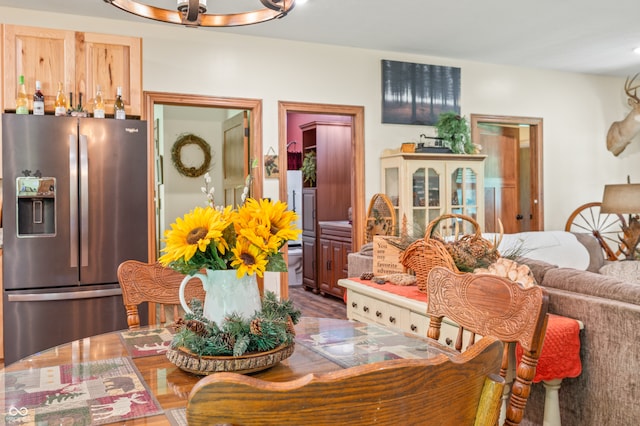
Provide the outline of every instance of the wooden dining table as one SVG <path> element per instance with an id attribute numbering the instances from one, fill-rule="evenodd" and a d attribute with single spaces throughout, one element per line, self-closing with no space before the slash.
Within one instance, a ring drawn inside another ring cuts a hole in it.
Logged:
<path id="1" fill-rule="evenodd" d="M 168 360 L 166 354 L 174 331 L 172 327 L 149 326 L 138 329 L 101 334 L 78 340 L 32 355 L 5 367 L 0 373 L 0 401 L 4 424 L 79 425 L 83 424 L 186 425 L 185 410 L 191 388 L 203 377 L 182 370 Z M 272 381 L 287 381 L 312 373 L 323 373 L 368 363 L 401 358 L 428 358 L 441 354 L 448 356 L 455 355 L 456 351 L 433 340 L 403 333 L 387 327 L 346 320 L 306 317 L 302 317 L 296 326 L 295 349 L 290 357 L 269 368 L 250 374 L 260 379 Z"/>

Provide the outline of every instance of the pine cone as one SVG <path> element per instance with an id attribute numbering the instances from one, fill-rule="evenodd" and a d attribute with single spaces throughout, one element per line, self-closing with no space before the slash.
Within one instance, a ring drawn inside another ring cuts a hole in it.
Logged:
<path id="1" fill-rule="evenodd" d="M 258 318 L 255 319 L 250 322 L 250 330 L 251 334 L 257 335 L 261 335 L 262 333 L 262 320 Z"/>
<path id="2" fill-rule="evenodd" d="M 295 336 L 295 325 L 291 317 L 289 316 L 287 316 L 287 321 L 286 328 L 287 332 L 294 336 Z"/>
<path id="3" fill-rule="evenodd" d="M 173 325 L 174 329 L 177 331 L 178 331 L 182 330 L 185 326 L 186 324 L 183 318 L 182 317 L 178 317 L 175 321 Z"/>
<path id="4" fill-rule="evenodd" d="M 469 249 L 471 255 L 477 258 L 480 258 L 486 256 L 488 252 L 488 247 L 487 247 L 480 241 L 475 241 L 470 244 Z"/>
<path id="5" fill-rule="evenodd" d="M 185 325 L 186 327 L 197 335 L 201 336 L 205 336 L 207 334 L 206 325 L 203 323 L 199 321 L 195 320 L 188 320 Z"/>
<path id="6" fill-rule="evenodd" d="M 360 279 L 365 280 L 371 280 L 374 276 L 375 275 L 371 272 L 363 272 L 360 277 Z"/>
<path id="7" fill-rule="evenodd" d="M 233 349 L 235 345 L 235 339 L 231 334 L 227 333 L 221 333 L 220 338 L 225 345 L 229 351 L 233 351 Z"/>

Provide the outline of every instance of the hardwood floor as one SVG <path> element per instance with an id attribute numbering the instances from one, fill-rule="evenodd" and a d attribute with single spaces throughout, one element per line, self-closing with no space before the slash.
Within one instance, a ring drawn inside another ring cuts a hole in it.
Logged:
<path id="1" fill-rule="evenodd" d="M 330 296 L 324 296 L 307 291 L 301 286 L 289 286 L 289 297 L 296 308 L 301 310 L 302 316 L 331 318 L 340 319 L 346 319 L 346 305 L 341 299 Z"/>

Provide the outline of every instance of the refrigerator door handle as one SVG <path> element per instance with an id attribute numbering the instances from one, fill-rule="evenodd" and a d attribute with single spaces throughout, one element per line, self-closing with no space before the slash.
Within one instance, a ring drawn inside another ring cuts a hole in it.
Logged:
<path id="1" fill-rule="evenodd" d="M 81 241 L 80 245 L 81 253 L 80 258 L 82 267 L 88 266 L 89 242 L 89 204 L 88 161 L 88 143 L 87 136 L 82 134 L 79 136 L 80 156 L 80 231 Z"/>
<path id="2" fill-rule="evenodd" d="M 117 296 L 122 294 L 121 288 L 112 288 L 110 289 L 91 290 L 81 291 L 50 293 L 31 293 L 11 294 L 7 295 L 7 302 L 28 302 L 69 300 L 95 298 Z"/>
<path id="3" fill-rule="evenodd" d="M 74 268 L 78 267 L 78 254 L 79 250 L 78 243 L 78 161 L 77 135 L 71 134 L 69 136 L 69 164 L 70 178 L 69 215 L 70 239 L 69 243 L 70 247 L 70 267 Z"/>

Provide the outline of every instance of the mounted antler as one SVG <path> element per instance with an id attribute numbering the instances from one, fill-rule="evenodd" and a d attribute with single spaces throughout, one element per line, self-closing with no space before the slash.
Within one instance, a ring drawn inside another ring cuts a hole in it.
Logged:
<path id="1" fill-rule="evenodd" d="M 640 99 L 637 95 L 636 92 L 640 84 L 633 86 L 633 83 L 640 73 L 638 73 L 631 78 L 627 77 L 625 84 L 625 92 L 629 98 L 627 103 L 633 108 L 623 120 L 614 122 L 610 127 L 607 136 L 607 149 L 617 156 L 622 152 L 640 130 Z"/>

